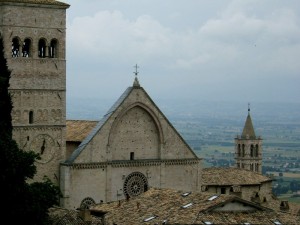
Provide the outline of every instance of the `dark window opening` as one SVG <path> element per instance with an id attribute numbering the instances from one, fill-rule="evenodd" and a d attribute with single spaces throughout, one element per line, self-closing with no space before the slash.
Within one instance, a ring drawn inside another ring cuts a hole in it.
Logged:
<path id="1" fill-rule="evenodd" d="M 258 153 L 259 149 L 258 144 L 256 144 L 255 149 L 255 156 L 258 157 Z"/>
<path id="2" fill-rule="evenodd" d="M 49 56 L 52 58 L 57 58 L 57 42 L 56 40 L 52 40 L 50 44 L 49 51 Z"/>
<path id="3" fill-rule="evenodd" d="M 38 48 L 38 56 L 41 58 L 45 58 L 46 56 L 46 43 L 44 39 L 40 39 L 39 41 Z"/>
<path id="4" fill-rule="evenodd" d="M 32 124 L 34 122 L 33 117 L 33 111 L 30 111 L 29 114 L 29 124 Z"/>
<path id="5" fill-rule="evenodd" d="M 242 157 L 246 156 L 245 155 L 245 145 L 243 143 L 242 148 Z"/>
<path id="6" fill-rule="evenodd" d="M 242 145 L 238 144 L 238 157 L 242 156 L 241 155 L 241 146 Z"/>
<path id="7" fill-rule="evenodd" d="M 16 37 L 12 39 L 12 57 L 19 57 L 19 53 L 20 43 L 19 39 Z"/>
<path id="8" fill-rule="evenodd" d="M 254 157 L 254 146 L 252 144 L 250 147 L 250 151 L 251 157 Z"/>
<path id="9" fill-rule="evenodd" d="M 130 152 L 130 160 L 134 160 L 134 152 Z"/>
<path id="10" fill-rule="evenodd" d="M 30 55 L 30 50 L 31 40 L 29 39 L 25 39 L 23 44 L 22 51 L 23 57 L 29 57 Z"/>
<path id="11" fill-rule="evenodd" d="M 226 194 L 226 189 L 227 188 L 223 187 L 221 189 L 221 194 Z"/>

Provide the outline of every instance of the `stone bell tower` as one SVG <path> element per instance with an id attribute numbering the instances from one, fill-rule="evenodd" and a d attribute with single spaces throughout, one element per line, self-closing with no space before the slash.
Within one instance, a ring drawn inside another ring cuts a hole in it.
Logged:
<path id="1" fill-rule="evenodd" d="M 39 182 L 46 174 L 54 183 L 59 184 L 59 163 L 65 160 L 66 136 L 66 62 L 65 54 L 66 43 L 66 10 L 70 5 L 54 0 L 0 0 L 0 34 L 3 38 L 5 55 L 11 73 L 10 86 L 9 90 L 12 96 L 13 108 L 12 112 L 13 136 L 21 149 L 26 151 L 31 150 L 35 151 L 40 154 L 40 158 L 36 163 L 37 169 L 37 173 L 34 179 Z"/>
<path id="2" fill-rule="evenodd" d="M 235 154 L 236 164 L 237 168 L 242 168 L 253 171 L 258 173 L 262 173 L 262 141 L 261 137 L 255 135 L 255 133 L 250 114 L 250 107 L 248 107 L 248 113 L 243 130 L 243 131 L 241 136 L 238 135 L 235 139 Z"/>

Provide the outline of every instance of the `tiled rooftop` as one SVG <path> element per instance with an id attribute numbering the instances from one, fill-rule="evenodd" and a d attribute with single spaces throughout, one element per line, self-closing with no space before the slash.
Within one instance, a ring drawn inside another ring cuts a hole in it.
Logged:
<path id="1" fill-rule="evenodd" d="M 274 211 L 251 202 L 246 201 L 230 195 L 220 195 L 212 200 L 207 200 L 213 195 L 209 193 L 197 192 L 188 193 L 183 197 L 184 192 L 168 189 L 158 189 L 152 188 L 140 196 L 127 200 L 122 200 L 115 202 L 100 204 L 91 208 L 92 212 L 105 217 L 104 220 L 106 224 L 120 224 L 124 225 L 143 224 L 163 224 L 163 220 L 168 222 L 165 224 L 205 224 L 204 221 L 214 224 L 242 224 L 247 222 L 251 224 L 255 224 L 274 225 L 273 221 L 277 220 L 291 224 L 300 224 L 300 217 L 286 213 Z M 220 212 L 213 210 L 218 207 L 222 208 L 225 204 L 235 202 L 235 200 L 250 207 L 252 211 L 243 212 L 239 211 L 232 211 Z"/>
<path id="2" fill-rule="evenodd" d="M 80 215 L 80 211 L 76 210 L 70 210 L 58 207 L 54 207 L 49 209 L 49 217 L 50 215 L 51 224 L 60 225 L 102 225 L 103 223 L 101 218 L 93 216 L 92 215 L 88 221 L 85 221 Z"/>
<path id="3" fill-rule="evenodd" d="M 202 184 L 205 185 L 250 185 L 259 184 L 263 182 L 273 181 L 272 180 L 272 179 L 268 177 L 262 175 L 248 170 L 237 168 L 229 167 L 223 168 L 225 167 L 212 167 L 208 168 L 204 168 L 202 172 Z"/>
<path id="4" fill-rule="evenodd" d="M 79 120 L 67 120 L 66 123 L 66 132 L 67 142 L 82 142 L 88 135 L 92 130 L 97 125 L 98 121 Z"/>

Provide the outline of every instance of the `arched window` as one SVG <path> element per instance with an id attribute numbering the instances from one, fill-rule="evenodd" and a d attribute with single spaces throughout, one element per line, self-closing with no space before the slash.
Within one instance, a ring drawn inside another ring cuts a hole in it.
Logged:
<path id="1" fill-rule="evenodd" d="M 245 155 L 245 146 L 246 145 L 242 144 L 242 157 L 246 156 Z"/>
<path id="2" fill-rule="evenodd" d="M 30 111 L 29 114 L 29 124 L 33 124 L 34 120 L 34 118 L 33 111 Z"/>
<path id="3" fill-rule="evenodd" d="M 24 41 L 22 49 L 22 56 L 25 57 L 29 57 L 30 55 L 31 40 L 27 38 L 24 40 Z"/>
<path id="4" fill-rule="evenodd" d="M 12 57 L 19 57 L 20 43 L 20 41 L 18 37 L 14 37 L 12 40 Z"/>
<path id="5" fill-rule="evenodd" d="M 253 171 L 254 169 L 254 168 L 253 164 L 250 164 L 250 170 Z"/>
<path id="6" fill-rule="evenodd" d="M 40 39 L 38 45 L 38 57 L 43 58 L 47 57 L 46 56 L 46 41 L 44 39 Z"/>
<path id="7" fill-rule="evenodd" d="M 255 146 L 255 156 L 258 157 L 259 148 L 257 143 Z"/>
<path id="8" fill-rule="evenodd" d="M 241 155 L 241 146 L 242 145 L 238 144 L 238 151 L 237 152 L 239 158 Z"/>
<path id="9" fill-rule="evenodd" d="M 58 57 L 57 53 L 58 53 L 57 49 L 58 43 L 57 45 L 57 40 L 54 39 L 52 40 L 51 41 L 49 49 L 49 54 L 50 58 L 56 58 Z"/>
<path id="10" fill-rule="evenodd" d="M 251 143 L 250 149 L 250 153 L 251 157 L 254 157 L 254 147 Z"/>

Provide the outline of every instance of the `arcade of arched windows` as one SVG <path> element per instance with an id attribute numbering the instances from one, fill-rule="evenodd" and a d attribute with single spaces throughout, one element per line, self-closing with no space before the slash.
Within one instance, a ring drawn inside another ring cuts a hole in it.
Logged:
<path id="1" fill-rule="evenodd" d="M 259 172 L 259 164 L 257 163 L 252 164 L 254 163 L 250 164 L 250 170 L 252 171 Z"/>
<path id="2" fill-rule="evenodd" d="M 259 155 L 259 148 L 258 144 L 254 145 L 252 143 L 250 146 L 250 157 L 258 157 Z M 240 157 L 245 157 L 246 152 L 245 148 L 245 144 L 238 144 L 237 147 L 237 156 Z"/>
<path id="3" fill-rule="evenodd" d="M 237 153 L 238 157 L 244 157 L 245 155 L 245 145 L 243 144 L 238 144 L 237 147 Z"/>
<path id="4" fill-rule="evenodd" d="M 45 38 L 40 38 L 37 44 L 37 49 L 34 48 L 32 43 L 33 43 L 32 39 L 28 38 L 26 38 L 22 41 L 19 37 L 14 37 L 12 40 L 12 56 L 13 58 L 20 57 L 32 57 L 34 52 L 37 52 L 37 56 L 40 58 L 58 58 L 58 43 L 57 39 L 51 39 L 49 43 Z"/>

